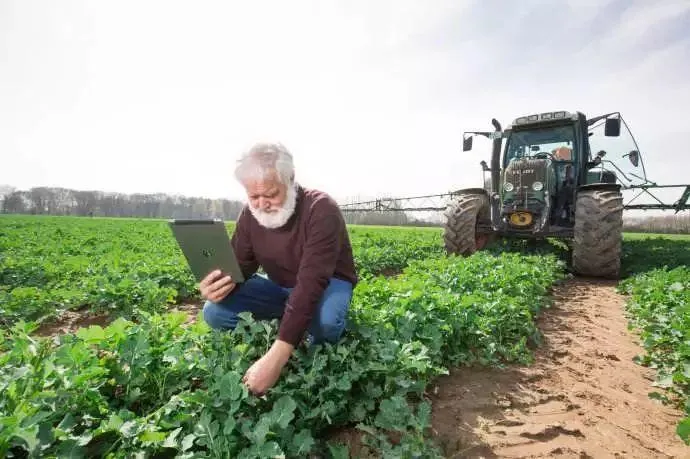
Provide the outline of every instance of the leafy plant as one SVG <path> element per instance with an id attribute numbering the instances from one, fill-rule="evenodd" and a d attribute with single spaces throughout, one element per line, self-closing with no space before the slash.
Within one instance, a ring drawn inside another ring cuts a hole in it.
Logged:
<path id="1" fill-rule="evenodd" d="M 657 370 L 656 386 L 664 392 L 653 391 L 650 395 L 667 403 L 673 402 L 686 411 L 686 417 L 680 421 L 677 427 L 677 434 L 690 446 L 690 269 L 683 266 L 674 269 L 658 269 L 643 273 L 623 281 L 620 286 L 620 291 L 631 296 L 626 307 L 631 316 L 630 327 L 639 331 L 641 341 L 646 353 L 636 359 L 641 364 Z"/>
<path id="2" fill-rule="evenodd" d="M 276 338 L 278 322 L 255 322 L 248 313 L 233 332 L 213 332 L 201 321 L 186 327 L 183 313 L 139 312 L 136 323 L 121 317 L 105 328 L 93 326 L 55 340 L 31 336 L 32 325 L 19 321 L 3 335 L 0 368 L 0 454 L 13 458 L 21 455 L 88 457 L 174 456 L 179 457 L 304 457 L 314 453 L 330 457 L 345 452 L 327 441 L 329 432 L 338 427 L 357 426 L 373 449 L 388 457 L 441 457 L 427 436 L 431 409 L 424 395 L 429 383 L 452 365 L 475 363 L 498 366 L 506 362 L 527 362 L 532 357 L 528 345 L 539 340 L 534 318 L 543 306 L 547 287 L 561 277 L 563 265 L 555 256 L 478 253 L 468 258 L 442 257 L 406 261 L 409 266 L 394 278 L 369 275 L 355 289 L 348 330 L 340 343 L 297 348 L 277 385 L 265 397 L 250 396 L 240 380 L 246 370 Z"/>

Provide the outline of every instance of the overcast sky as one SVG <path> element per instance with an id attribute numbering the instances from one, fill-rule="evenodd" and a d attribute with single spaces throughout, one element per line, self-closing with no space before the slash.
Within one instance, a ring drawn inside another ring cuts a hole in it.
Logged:
<path id="1" fill-rule="evenodd" d="M 242 190 L 232 177 L 233 160 L 241 151 L 259 139 L 280 140 L 294 153 L 298 180 L 306 186 L 320 188 L 336 196 L 416 195 L 481 185 L 480 160 L 489 158 L 489 142 L 476 142 L 474 152 L 462 153 L 462 130 L 489 129 L 492 116 L 505 125 L 519 115 L 555 110 L 579 110 L 590 116 L 621 110 L 641 149 L 649 177 L 660 183 L 678 183 L 690 180 L 688 109 L 690 105 L 690 0 L 675 1 L 491 1 L 431 0 L 351 1 L 123 1 L 113 2 L 4 0 L 0 4 L 0 183 L 26 189 L 37 185 L 128 192 L 166 192 L 197 196 L 243 198 Z"/>

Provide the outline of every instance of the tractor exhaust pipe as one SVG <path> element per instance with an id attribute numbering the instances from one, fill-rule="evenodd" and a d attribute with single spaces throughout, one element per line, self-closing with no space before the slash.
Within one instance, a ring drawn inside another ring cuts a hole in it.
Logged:
<path id="1" fill-rule="evenodd" d="M 496 136 L 493 140 L 493 145 L 491 161 L 491 169 L 492 193 L 498 193 L 499 189 L 500 171 L 500 157 L 502 141 L 502 136 Z M 491 120 L 496 133 L 502 133 L 502 129 L 500 123 L 495 118 Z"/>
<path id="2" fill-rule="evenodd" d="M 498 231 L 500 224 L 500 212 L 499 208 L 500 202 L 499 196 L 500 178 L 500 157 L 502 141 L 502 135 L 496 135 L 493 140 L 493 144 L 491 160 L 491 186 L 492 192 L 489 198 L 489 203 L 491 223 L 494 231 Z M 495 118 L 491 120 L 497 134 L 502 134 L 502 129 L 500 124 Z"/>

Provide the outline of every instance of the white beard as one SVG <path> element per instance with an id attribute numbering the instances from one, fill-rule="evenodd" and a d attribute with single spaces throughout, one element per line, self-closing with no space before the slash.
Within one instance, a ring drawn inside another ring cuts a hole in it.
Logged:
<path id="1" fill-rule="evenodd" d="M 252 207 L 249 203 L 249 208 L 252 214 L 261 226 L 271 229 L 279 228 L 285 225 L 294 212 L 296 205 L 297 189 L 297 185 L 295 184 L 288 187 L 285 201 L 282 207 L 272 212 L 266 212 L 260 209 Z"/>

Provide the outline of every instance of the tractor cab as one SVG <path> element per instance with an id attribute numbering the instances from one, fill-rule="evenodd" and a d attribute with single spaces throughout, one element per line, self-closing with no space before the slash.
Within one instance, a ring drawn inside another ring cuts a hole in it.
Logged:
<path id="1" fill-rule="evenodd" d="M 565 125 L 537 126 L 513 126 L 505 131 L 507 135 L 504 150 L 502 168 L 506 171 L 503 176 L 503 201 L 510 204 L 516 185 L 516 177 L 520 179 L 517 188 L 535 191 L 533 199 L 541 201 L 541 205 L 551 209 L 547 217 L 552 225 L 558 222 L 563 226 L 570 226 L 570 200 L 565 199 L 573 194 L 577 170 L 577 161 L 581 153 L 575 137 L 576 133 L 573 123 Z M 532 169 L 541 170 L 544 181 L 536 180 L 530 184 L 523 179 L 530 174 L 524 173 Z"/>

